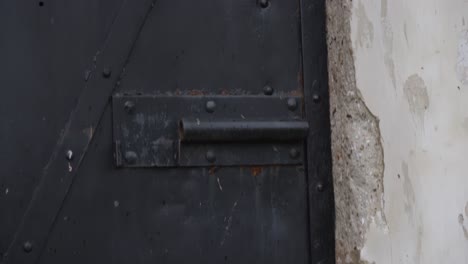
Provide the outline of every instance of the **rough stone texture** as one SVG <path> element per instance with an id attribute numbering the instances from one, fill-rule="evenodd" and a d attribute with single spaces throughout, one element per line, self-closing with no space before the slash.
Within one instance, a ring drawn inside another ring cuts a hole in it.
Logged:
<path id="1" fill-rule="evenodd" d="M 385 218 L 383 214 L 383 181 L 384 167 L 383 150 L 380 135 L 378 118 L 372 114 L 363 101 L 356 83 L 354 63 L 350 33 L 350 19 L 352 2 L 348 0 L 327 0 L 327 38 L 329 53 L 329 79 L 331 107 L 333 168 L 336 209 L 336 263 L 368 263 L 360 259 L 360 251 L 364 244 L 366 233 L 371 223 L 385 226 Z"/>

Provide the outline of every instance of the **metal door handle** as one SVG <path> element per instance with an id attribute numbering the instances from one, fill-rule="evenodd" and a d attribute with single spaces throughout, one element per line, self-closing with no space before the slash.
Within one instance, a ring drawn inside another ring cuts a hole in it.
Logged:
<path id="1" fill-rule="evenodd" d="M 256 141 L 297 141 L 305 139 L 307 135 L 309 127 L 308 123 L 304 121 L 247 121 L 243 120 L 239 121 L 207 121 L 188 119 L 183 118 L 179 124 L 179 133 L 181 142 L 233 142 Z"/>

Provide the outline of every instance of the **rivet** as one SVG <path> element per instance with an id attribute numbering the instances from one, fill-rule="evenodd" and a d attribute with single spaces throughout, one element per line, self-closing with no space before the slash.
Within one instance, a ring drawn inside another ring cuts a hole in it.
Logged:
<path id="1" fill-rule="evenodd" d="M 109 68 L 104 68 L 102 73 L 103 75 L 103 77 L 108 78 L 111 76 L 111 69 Z"/>
<path id="2" fill-rule="evenodd" d="M 127 101 L 124 103 L 124 107 L 125 111 L 129 114 L 132 114 L 134 111 L 135 107 L 135 103 L 131 101 Z"/>
<path id="3" fill-rule="evenodd" d="M 31 252 L 33 247 L 32 243 L 29 241 L 25 241 L 27 242 L 24 242 L 23 246 L 23 250 L 27 253 Z"/>
<path id="4" fill-rule="evenodd" d="M 72 150 L 67 150 L 65 155 L 67 160 L 70 161 L 74 160 L 73 159 L 73 154 Z"/>
<path id="5" fill-rule="evenodd" d="M 296 159 L 299 157 L 300 153 L 296 148 L 292 148 L 292 150 L 291 148 L 289 154 L 291 158 Z"/>
<path id="6" fill-rule="evenodd" d="M 206 153 L 206 157 L 207 161 L 212 162 L 214 162 L 216 159 L 216 157 L 213 151 L 212 150 L 208 150 Z"/>
<path id="7" fill-rule="evenodd" d="M 128 164 L 132 164 L 136 163 L 138 156 L 137 158 L 137 154 L 133 151 L 126 151 L 125 154 L 125 160 Z"/>
<path id="8" fill-rule="evenodd" d="M 263 8 L 264 8 L 268 7 L 269 3 L 269 1 L 267 0 L 259 0 L 259 5 Z"/>
<path id="9" fill-rule="evenodd" d="M 211 101 L 207 101 L 206 104 L 206 111 L 210 113 L 213 113 L 216 107 L 216 103 L 214 101 L 210 100 Z"/>
<path id="10" fill-rule="evenodd" d="M 320 96 L 317 94 L 313 94 L 312 97 L 313 102 L 315 103 L 319 103 L 320 101 Z"/>
<path id="11" fill-rule="evenodd" d="M 324 191 L 324 187 L 323 183 L 319 182 L 320 183 L 317 183 L 316 187 L 317 191 L 322 192 Z"/>
<path id="12" fill-rule="evenodd" d="M 297 100 L 294 98 L 289 98 L 287 101 L 287 105 L 289 110 L 293 111 L 297 109 Z"/>
<path id="13" fill-rule="evenodd" d="M 267 95 L 272 95 L 273 93 L 273 88 L 270 86 L 268 85 L 264 87 L 263 90 L 264 94 Z"/>

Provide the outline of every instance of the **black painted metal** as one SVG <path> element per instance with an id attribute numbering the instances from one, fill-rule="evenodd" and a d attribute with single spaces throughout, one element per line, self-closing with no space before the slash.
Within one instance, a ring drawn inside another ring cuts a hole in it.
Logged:
<path id="1" fill-rule="evenodd" d="M 299 97 L 291 96 L 284 98 L 276 96 L 135 96 L 115 95 L 113 99 L 113 108 L 114 140 L 116 144 L 115 155 L 117 167 L 169 167 L 218 165 L 216 166 L 288 164 L 301 164 L 303 159 L 288 155 L 292 148 L 300 149 L 308 128 L 307 122 L 301 121 L 302 115 L 302 104 Z M 294 100 L 299 107 L 293 110 L 288 109 L 289 100 Z M 216 157 L 206 158 L 208 152 L 214 153 Z M 193 121 L 188 122 L 187 118 Z"/>
<path id="2" fill-rule="evenodd" d="M 307 155 L 308 195 L 310 244 L 310 263 L 335 263 L 335 239 L 334 232 L 335 226 L 334 203 L 331 156 L 329 104 L 327 62 L 326 31 L 325 0 L 301 0 L 302 34 L 302 50 L 303 58 L 305 110 L 309 123 L 315 125 L 311 127 L 306 145 Z"/>
<path id="3" fill-rule="evenodd" d="M 110 70 L 106 68 L 112 65 L 119 73 L 126 62 L 132 47 L 151 5 L 151 1 L 135 1 L 123 2 L 121 9 L 114 22 L 105 44 L 96 61 L 94 73 L 87 82 L 79 98 L 75 110 L 71 112 L 70 118 L 65 127 L 63 134 L 59 139 L 45 168 L 43 173 L 16 233 L 4 257 L 4 263 L 36 263 L 44 249 L 47 238 L 52 228 L 64 200 L 92 139 L 94 131 L 99 122 L 100 118 L 115 85 L 118 75 L 110 79 Z M 70 149 L 75 157 L 73 161 L 68 161 L 65 156 Z M 103 68 L 103 75 L 98 73 Z"/>
<path id="4" fill-rule="evenodd" d="M 3 103 L 0 117 L 4 120 L 0 139 L 4 151 L 0 153 L 0 210 L 7 213 L 0 216 L 0 252 L 4 263 L 221 263 L 333 263 L 333 194 L 331 177 L 325 34 L 324 0 L 279 1 L 170 0 L 64 1 L 0 1 L 0 55 L 7 60 L 1 67 L 0 78 L 5 96 L 12 99 Z M 151 159 L 142 159 L 142 146 L 150 146 L 158 131 L 167 131 L 149 123 L 153 120 L 168 120 L 172 155 L 151 155 Z M 170 167 L 136 168 L 142 164 L 149 164 L 155 160 Z M 185 141 L 180 142 L 179 123 L 184 120 Z M 124 136 L 123 124 L 136 130 Z M 197 128 L 197 117 L 202 125 L 208 122 L 206 130 Z M 307 122 L 308 128 L 306 145 L 302 141 Z M 138 132 L 136 124 L 143 121 L 147 124 Z"/>
<path id="5" fill-rule="evenodd" d="M 252 141 L 256 142 L 263 141 L 296 141 L 305 139 L 309 128 L 308 122 L 302 121 L 266 121 L 262 120 L 240 121 L 209 121 L 193 119 L 182 119 L 180 122 L 180 138 L 182 142 L 235 142 Z"/>

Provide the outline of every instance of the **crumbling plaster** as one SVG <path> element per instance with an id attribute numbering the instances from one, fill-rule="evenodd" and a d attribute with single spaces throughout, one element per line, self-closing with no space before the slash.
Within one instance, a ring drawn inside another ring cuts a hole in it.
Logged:
<path id="1" fill-rule="evenodd" d="M 336 263 L 468 263 L 468 77 L 468 27 L 465 23 L 465 16 L 468 5 L 467 0 L 382 0 L 378 1 L 362 0 L 327 0 L 327 36 L 329 51 L 329 77 L 331 108 L 333 167 L 336 209 Z"/>

